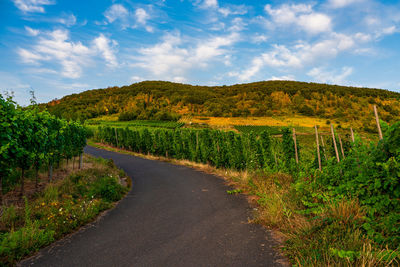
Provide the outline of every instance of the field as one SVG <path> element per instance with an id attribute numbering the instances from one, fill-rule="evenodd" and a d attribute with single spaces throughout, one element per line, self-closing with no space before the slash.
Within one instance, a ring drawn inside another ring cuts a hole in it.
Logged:
<path id="1" fill-rule="evenodd" d="M 290 117 L 286 116 L 260 117 L 197 117 L 189 117 L 181 120 L 186 122 L 201 123 L 217 127 L 223 127 L 239 125 L 264 126 L 283 126 L 304 127 L 309 128 L 314 127 L 314 124 L 324 128 L 328 128 L 327 120 L 319 118 L 302 116 L 294 116 Z M 349 127 L 348 124 L 342 123 L 342 127 Z"/>
<path id="2" fill-rule="evenodd" d="M 152 121 L 140 120 L 123 122 L 107 120 L 94 120 L 86 122 L 86 125 L 92 128 L 94 127 L 92 126 L 106 126 L 119 128 L 123 128 L 127 127 L 129 128 L 144 127 L 151 127 L 160 128 L 175 129 L 184 126 L 184 123 L 180 122 L 164 121 Z"/>

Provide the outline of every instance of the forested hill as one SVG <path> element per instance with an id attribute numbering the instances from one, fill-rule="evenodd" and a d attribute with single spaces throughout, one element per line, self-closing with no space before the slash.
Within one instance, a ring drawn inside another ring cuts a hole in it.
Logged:
<path id="1" fill-rule="evenodd" d="M 400 93 L 378 89 L 362 88 L 312 83 L 289 81 L 268 81 L 228 86 L 195 86 L 184 84 L 160 81 L 146 81 L 127 86 L 90 90 L 77 94 L 68 95 L 59 100 L 54 100 L 44 105 L 53 113 L 66 118 L 79 119 L 85 119 L 107 114 L 122 113 L 132 114 L 140 119 L 150 119 L 165 112 L 183 114 L 209 116 L 265 116 L 303 114 L 309 116 L 316 116 L 329 119 L 358 120 L 364 117 L 364 113 L 370 113 L 372 103 L 378 105 L 382 119 L 390 122 L 394 119 L 399 119 L 400 111 Z"/>

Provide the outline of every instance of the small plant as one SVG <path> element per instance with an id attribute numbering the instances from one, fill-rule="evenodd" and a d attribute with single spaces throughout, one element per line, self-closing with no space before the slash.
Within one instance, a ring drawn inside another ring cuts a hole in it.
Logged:
<path id="1" fill-rule="evenodd" d="M 227 193 L 230 194 L 238 194 L 242 192 L 242 190 L 240 189 L 235 189 L 231 190 L 227 190 Z"/>

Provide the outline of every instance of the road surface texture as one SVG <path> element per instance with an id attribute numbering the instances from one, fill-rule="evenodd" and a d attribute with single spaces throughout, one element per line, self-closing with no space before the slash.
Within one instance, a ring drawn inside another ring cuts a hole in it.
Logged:
<path id="1" fill-rule="evenodd" d="M 92 155 L 114 160 L 115 164 L 124 170 L 133 180 L 132 190 L 116 207 L 94 223 L 42 250 L 36 255 L 20 263 L 23 266 L 179 266 L 281 266 L 281 262 L 285 262 L 273 248 L 276 244 L 271 237 L 269 232 L 258 225 L 248 223 L 252 210 L 243 196 L 227 194 L 228 187 L 221 178 L 186 167 L 103 150 L 86 146 L 85 152 Z"/>

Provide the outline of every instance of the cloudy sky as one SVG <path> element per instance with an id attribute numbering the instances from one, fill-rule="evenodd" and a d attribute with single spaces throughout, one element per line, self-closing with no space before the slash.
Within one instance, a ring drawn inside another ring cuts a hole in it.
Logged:
<path id="1" fill-rule="evenodd" d="M 334 84 L 374 87 L 400 91 L 400 1 L 348 0 L 305 1 L 221 0 L 109 0 L 0 0 L 0 92 L 13 91 L 17 102 L 25 106 L 29 101 L 29 91 L 34 90 L 39 102 L 46 102 L 55 98 L 89 89 L 125 85 L 144 80 L 164 80 L 203 85 L 225 85 L 272 79 L 310 81 Z"/>

